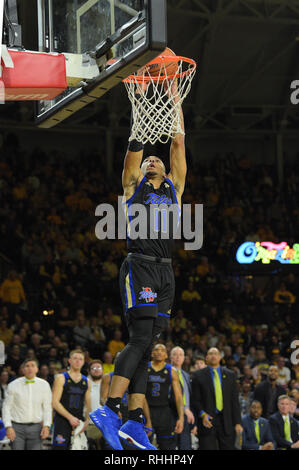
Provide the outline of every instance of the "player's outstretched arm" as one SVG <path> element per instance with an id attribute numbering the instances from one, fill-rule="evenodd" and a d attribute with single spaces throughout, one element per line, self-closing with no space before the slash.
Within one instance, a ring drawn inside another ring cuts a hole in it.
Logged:
<path id="1" fill-rule="evenodd" d="M 180 123 L 183 134 L 179 133 L 175 135 L 172 141 L 170 149 L 170 172 L 168 176 L 173 182 L 176 190 L 177 197 L 180 198 L 184 191 L 185 182 L 187 170 L 186 158 L 185 145 L 185 138 L 184 133 L 185 129 L 184 124 L 184 120 L 183 111 L 180 105 Z M 174 97 L 174 101 L 178 101 L 178 96 L 177 85 L 175 81 L 172 86 L 174 89 L 172 93 Z"/>
<path id="2" fill-rule="evenodd" d="M 122 177 L 122 184 L 124 192 L 125 198 L 128 199 L 134 192 L 137 186 L 143 177 L 142 173 L 140 169 L 141 164 L 143 156 L 144 145 L 140 142 L 134 139 L 130 141 L 128 147 L 124 162 L 124 167 Z M 141 95 L 146 89 L 147 85 L 139 87 L 135 92 L 136 97 Z M 133 112 L 131 118 L 131 130 L 133 123 Z"/>
<path id="3" fill-rule="evenodd" d="M 140 167 L 143 155 L 143 145 L 141 150 L 135 151 L 130 150 L 130 144 L 125 157 L 122 178 L 122 184 L 124 192 L 125 198 L 128 199 L 134 192 L 137 186 L 141 180 L 143 176 Z"/>

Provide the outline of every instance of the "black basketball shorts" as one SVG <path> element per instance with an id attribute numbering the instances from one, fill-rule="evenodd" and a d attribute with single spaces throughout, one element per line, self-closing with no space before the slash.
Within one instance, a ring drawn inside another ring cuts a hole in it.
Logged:
<path id="1" fill-rule="evenodd" d="M 53 427 L 52 448 L 56 450 L 69 450 L 71 442 L 72 431 L 72 427 L 66 418 L 57 413 L 56 413 L 54 418 Z"/>
<path id="2" fill-rule="evenodd" d="M 163 329 L 168 326 L 175 292 L 175 285 L 174 276 L 171 263 L 163 261 L 159 262 L 152 260 L 142 258 L 142 255 L 129 255 L 124 261 L 120 270 L 120 290 L 125 317 L 128 325 L 133 319 L 150 318 L 154 318 Z"/>

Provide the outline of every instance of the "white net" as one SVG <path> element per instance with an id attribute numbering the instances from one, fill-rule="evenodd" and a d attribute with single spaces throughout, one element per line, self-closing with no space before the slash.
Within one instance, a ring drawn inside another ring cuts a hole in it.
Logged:
<path id="1" fill-rule="evenodd" d="M 129 141 L 136 139 L 144 144 L 148 142 L 153 145 L 158 141 L 164 144 L 171 138 L 174 138 L 176 134 L 184 134 L 181 124 L 181 105 L 191 89 L 191 83 L 195 73 L 196 65 L 194 61 L 187 62 L 182 57 L 177 63 L 177 68 L 171 76 L 167 76 L 167 62 L 162 61 L 159 75 L 151 76 L 146 66 L 142 73 L 138 72 L 130 77 L 124 82 L 127 90 L 129 99 L 132 105 L 133 121 Z"/>

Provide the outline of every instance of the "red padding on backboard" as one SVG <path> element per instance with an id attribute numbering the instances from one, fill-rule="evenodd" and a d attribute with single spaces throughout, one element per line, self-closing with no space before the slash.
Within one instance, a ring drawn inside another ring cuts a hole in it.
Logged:
<path id="1" fill-rule="evenodd" d="M 56 54 L 26 51 L 20 51 L 7 49 L 14 63 L 14 68 L 6 68 L 2 59 L 1 63 L 2 67 L 2 78 L 5 88 L 5 100 L 50 100 L 54 98 L 64 91 L 67 87 L 65 58 L 63 54 Z"/>

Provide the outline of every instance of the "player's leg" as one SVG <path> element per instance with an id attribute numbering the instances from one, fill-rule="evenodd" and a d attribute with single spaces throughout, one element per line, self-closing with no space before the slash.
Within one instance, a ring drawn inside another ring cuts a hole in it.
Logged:
<path id="1" fill-rule="evenodd" d="M 147 365 L 146 358 L 149 357 L 149 352 L 152 342 L 152 334 L 154 322 L 154 318 L 138 318 L 140 312 L 138 312 L 138 306 L 133 311 L 128 314 L 132 318 L 128 325 L 129 337 L 129 342 L 119 354 L 115 362 L 115 368 L 108 397 L 106 404 L 115 412 L 119 411 L 121 399 L 126 389 L 131 387 L 130 382 L 137 380 L 139 384 L 147 381 Z M 143 401 L 142 397 L 134 397 L 135 402 L 142 405 Z M 136 388 L 142 392 L 137 392 L 138 395 L 145 394 L 143 385 Z"/>
<path id="2" fill-rule="evenodd" d="M 152 424 L 155 431 L 158 448 L 160 450 L 175 450 L 174 427 L 172 417 L 172 413 L 169 407 L 151 407 L 151 414 Z"/>
<path id="3" fill-rule="evenodd" d="M 118 438 L 118 431 L 121 425 L 121 421 L 118 415 L 120 408 L 122 396 L 135 373 L 143 357 L 148 355 L 147 351 L 151 346 L 154 318 L 138 318 L 138 308 L 131 310 L 129 316 L 132 315 L 132 321 L 128 321 L 129 338 L 129 342 L 117 357 L 115 365 L 115 369 L 108 398 L 104 407 L 101 407 L 89 415 L 96 425 L 103 433 L 104 437 L 110 446 L 116 450 L 121 450 L 122 446 Z M 144 401 L 135 397 L 135 401 L 136 411 L 139 407 L 139 403 Z M 137 411 L 132 414 L 129 410 L 129 414 L 136 416 Z M 147 309 L 148 315 L 151 309 Z M 155 310 L 152 314 L 156 314 Z"/>
<path id="4" fill-rule="evenodd" d="M 149 346 L 146 350 L 142 358 L 139 362 L 138 366 L 129 384 L 129 420 L 125 425 L 120 428 L 119 435 L 123 440 L 132 444 L 137 448 L 142 449 L 153 450 L 156 448 L 150 443 L 144 427 L 143 404 L 147 387 L 148 369 L 148 364 L 150 360 L 152 348 L 154 340 L 158 339 L 165 326 L 164 318 L 158 317 L 154 319 L 152 331 L 152 338 Z"/>
<path id="5" fill-rule="evenodd" d="M 143 371 L 147 372 L 147 364 L 153 337 L 153 329 L 154 321 L 157 315 L 157 308 L 155 288 L 156 283 L 155 274 L 144 262 L 134 261 L 129 261 L 127 258 L 123 263 L 120 272 L 120 291 L 129 333 L 129 342 L 117 357 L 115 364 L 115 369 L 107 401 L 104 407 L 101 407 L 90 415 L 96 425 L 101 429 L 106 440 L 115 450 L 121 446 L 120 442 L 114 437 L 120 426 L 119 425 L 118 413 L 122 397 L 131 380 L 140 375 L 143 377 Z M 133 397 L 134 406 L 137 406 L 136 410 L 129 410 L 130 415 L 137 416 L 142 397 Z M 133 393 L 144 395 L 146 390 L 142 391 L 138 389 L 133 391 Z M 146 386 L 146 377 L 140 380 L 144 383 L 143 388 Z"/>
<path id="6" fill-rule="evenodd" d="M 67 419 L 60 415 L 56 414 L 53 424 L 52 450 L 68 450 L 70 446 L 71 438 L 72 428 Z"/>

